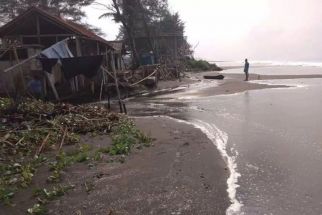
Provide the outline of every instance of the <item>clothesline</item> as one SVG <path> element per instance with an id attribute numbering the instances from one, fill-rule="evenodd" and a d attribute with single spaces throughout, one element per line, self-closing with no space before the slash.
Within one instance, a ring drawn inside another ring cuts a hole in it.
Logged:
<path id="1" fill-rule="evenodd" d="M 105 72 L 111 77 L 115 80 L 116 80 L 115 78 L 105 67 L 101 66 L 101 69 Z M 124 84 L 117 80 L 119 84 L 123 86 L 121 87 L 126 87 Z"/>
<path id="2" fill-rule="evenodd" d="M 6 73 L 13 70 L 18 67 L 23 65 L 24 64 L 30 61 L 39 56 L 40 56 L 40 54 L 36 54 L 32 56 L 27 59 L 24 60 L 16 64 L 15 65 L 8 68 L 3 71 Z M 49 48 L 45 50 L 43 51 L 45 51 L 58 44 L 64 42 L 68 41 L 71 38 L 67 38 L 55 44 Z"/>
<path id="3" fill-rule="evenodd" d="M 154 72 L 141 80 L 135 83 L 130 85 L 132 87 L 138 84 L 139 84 L 147 79 L 151 77 L 157 73 L 160 67 L 159 65 Z"/>

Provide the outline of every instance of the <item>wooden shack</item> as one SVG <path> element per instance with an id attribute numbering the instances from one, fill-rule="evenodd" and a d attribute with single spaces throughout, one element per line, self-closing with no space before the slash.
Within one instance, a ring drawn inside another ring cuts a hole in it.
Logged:
<path id="1" fill-rule="evenodd" d="M 43 50 L 55 44 L 60 41 L 67 39 L 69 49 L 75 57 L 86 56 L 104 55 L 104 65 L 106 69 L 112 67 L 121 69 L 121 59 L 122 51 L 114 49 L 112 44 L 83 26 L 60 17 L 54 16 L 43 10 L 32 6 L 31 8 L 0 28 L 0 38 L 1 42 L 0 55 L 0 94 L 10 94 L 17 91 L 26 90 L 26 81 L 32 74 L 36 73 L 43 74 L 43 71 L 38 61 L 31 58 L 38 54 Z M 74 89 L 69 89 L 62 85 L 60 94 L 70 94 L 70 90 L 77 91 L 83 88 L 88 89 L 88 84 L 93 92 L 96 88 L 100 88 L 102 77 L 98 77 L 94 80 L 87 80 L 82 75 L 75 77 L 75 81 Z M 50 84 L 44 76 L 44 87 L 47 92 Z M 13 67 L 18 64 L 22 64 L 9 71 L 7 71 L 8 67 Z M 26 60 L 26 59 L 31 59 L 22 65 Z"/>

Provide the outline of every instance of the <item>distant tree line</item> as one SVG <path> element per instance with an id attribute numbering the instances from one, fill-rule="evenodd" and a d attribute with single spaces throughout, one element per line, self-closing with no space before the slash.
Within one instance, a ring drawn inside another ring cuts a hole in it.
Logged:
<path id="1" fill-rule="evenodd" d="M 109 10 L 100 17 L 112 17 L 115 22 L 121 24 L 121 26 L 118 38 L 127 42 L 132 54 L 132 63 L 136 66 L 140 65 L 139 53 L 138 55 L 136 40 L 137 37 L 146 37 L 148 45 L 150 46 L 150 50 L 157 54 L 158 53 L 153 45 L 153 38 L 157 36 L 167 34 L 180 35 L 184 38 L 184 34 L 185 26 L 178 13 L 171 13 L 168 4 L 168 0 L 110 0 L 110 4 L 105 7 Z M 186 49 L 191 50 L 188 42 L 184 39 Z"/>

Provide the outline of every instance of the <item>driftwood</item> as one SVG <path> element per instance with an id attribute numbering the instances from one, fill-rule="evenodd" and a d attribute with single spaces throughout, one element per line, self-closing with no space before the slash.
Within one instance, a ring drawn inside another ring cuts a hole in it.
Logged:
<path id="1" fill-rule="evenodd" d="M 118 78 L 117 80 L 116 70 L 114 62 L 114 56 L 115 55 L 111 54 L 111 62 L 112 62 L 111 64 L 112 70 L 114 74 L 114 77 L 116 88 L 117 93 L 119 101 L 120 111 L 122 113 L 124 112 L 123 109 L 122 101 L 120 92 L 118 82 L 119 84 Z"/>
<path id="2" fill-rule="evenodd" d="M 222 80 L 226 77 L 225 76 L 221 75 L 215 75 L 211 76 L 213 75 L 207 75 L 209 76 L 204 76 L 204 79 L 211 79 Z"/>
<path id="3" fill-rule="evenodd" d="M 63 136 L 59 147 L 58 152 L 60 152 L 62 148 L 62 147 L 64 144 L 65 138 L 67 134 L 68 129 L 66 128 L 65 128 Z"/>
<path id="4" fill-rule="evenodd" d="M 50 132 L 43 141 L 40 147 L 37 151 L 35 155 L 36 156 L 34 157 L 39 156 L 47 142 L 48 142 L 49 136 L 50 138 Z"/>

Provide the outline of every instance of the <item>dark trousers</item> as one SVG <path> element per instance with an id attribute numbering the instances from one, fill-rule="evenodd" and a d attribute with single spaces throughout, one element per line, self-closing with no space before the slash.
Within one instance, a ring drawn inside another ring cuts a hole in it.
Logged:
<path id="1" fill-rule="evenodd" d="M 248 81 L 249 79 L 249 72 L 248 71 L 244 71 L 245 73 L 245 77 L 246 75 L 245 81 Z"/>

